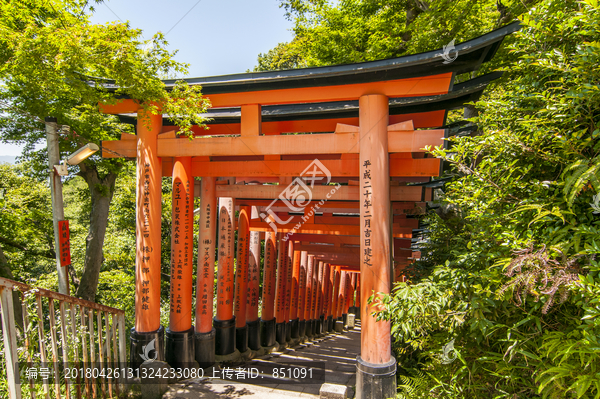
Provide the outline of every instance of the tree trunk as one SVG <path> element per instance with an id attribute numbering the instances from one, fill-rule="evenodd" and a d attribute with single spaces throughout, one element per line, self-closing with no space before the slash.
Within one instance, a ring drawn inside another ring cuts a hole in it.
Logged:
<path id="1" fill-rule="evenodd" d="M 23 326 L 21 294 L 17 291 L 13 291 L 13 302 L 14 308 L 15 322 L 16 326 L 22 330 Z M 0 247 L 0 277 L 6 278 L 14 281 L 14 277 L 11 270 L 6 257 L 1 246 Z"/>
<path id="2" fill-rule="evenodd" d="M 117 176 L 117 171 L 107 173 L 103 178 L 99 177 L 96 167 L 82 163 L 80 166 L 80 175 L 87 181 L 91 196 L 91 203 L 90 224 L 88 234 L 86 241 L 86 253 L 83 273 L 76 294 L 76 296 L 89 301 L 95 301 L 101 266 L 104 260 L 103 253 L 103 246 L 108 220 L 109 207 L 115 190 L 115 183 Z"/>

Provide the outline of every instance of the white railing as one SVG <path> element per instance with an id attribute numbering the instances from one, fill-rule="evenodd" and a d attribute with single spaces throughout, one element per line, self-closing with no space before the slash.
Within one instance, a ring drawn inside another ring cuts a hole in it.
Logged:
<path id="1" fill-rule="evenodd" d="M 34 288 L 22 283 L 0 278 L 0 291 L 5 374 L 9 399 L 20 399 L 24 396 L 61 399 L 82 398 L 113 397 L 125 392 L 126 373 L 114 372 L 126 368 L 126 337 L 124 311 L 44 289 Z M 13 296 L 15 291 L 20 302 L 15 305 Z M 19 308 L 23 314 L 16 320 Z M 7 397 L 2 393 L 0 388 L 0 397 Z"/>

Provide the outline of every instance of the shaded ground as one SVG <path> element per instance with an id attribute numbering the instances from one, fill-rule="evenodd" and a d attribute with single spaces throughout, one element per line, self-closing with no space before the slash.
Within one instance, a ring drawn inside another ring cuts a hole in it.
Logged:
<path id="1" fill-rule="evenodd" d="M 360 321 L 355 329 L 339 334 L 334 334 L 279 352 L 275 352 L 266 359 L 254 359 L 241 366 L 243 368 L 257 370 L 260 376 L 249 383 L 239 379 L 235 381 L 226 381 L 219 379 L 193 379 L 171 384 L 164 398 L 169 399 L 187 399 L 258 398 L 265 399 L 293 397 L 318 398 L 321 386 L 324 382 L 349 386 L 349 397 L 353 397 L 356 375 L 356 358 L 360 351 Z M 284 378 L 273 378 L 274 369 L 279 370 L 283 369 L 283 373 L 288 373 L 296 368 L 307 369 L 311 367 L 315 369 L 312 380 L 309 375 L 294 381 Z"/>

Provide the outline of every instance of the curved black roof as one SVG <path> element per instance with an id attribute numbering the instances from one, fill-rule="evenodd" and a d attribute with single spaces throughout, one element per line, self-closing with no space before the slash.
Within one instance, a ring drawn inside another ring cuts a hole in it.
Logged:
<path id="1" fill-rule="evenodd" d="M 503 72 L 494 72 L 454 85 L 452 91 L 446 94 L 427 96 L 395 98 L 389 98 L 389 111 L 391 115 L 455 109 L 461 107 L 466 103 L 478 100 L 485 89 L 492 81 L 501 77 Z M 359 111 L 358 101 L 340 101 L 336 102 L 272 105 L 262 107 L 262 122 L 268 122 L 294 120 L 306 120 L 344 118 L 358 117 Z M 203 116 L 212 119 L 209 124 L 223 124 L 240 123 L 241 111 L 239 107 L 223 108 L 210 109 Z M 135 114 L 120 115 L 121 121 L 127 123 L 135 123 Z M 167 116 L 163 116 L 163 125 L 168 126 L 172 125 Z"/>
<path id="2" fill-rule="evenodd" d="M 206 77 L 182 79 L 193 85 L 201 85 L 203 94 L 207 95 L 214 94 L 281 89 L 287 89 L 361 83 L 419 77 L 452 72 L 458 74 L 477 70 L 481 64 L 490 60 L 496 52 L 505 36 L 520 29 L 520 22 L 517 21 L 476 38 L 456 45 L 457 58 L 452 62 L 444 64 L 441 55 L 442 49 L 390 59 L 359 63 L 288 70 L 246 73 Z M 109 80 L 103 85 L 110 90 L 118 89 Z M 168 88 L 173 87 L 177 80 L 163 80 Z"/>

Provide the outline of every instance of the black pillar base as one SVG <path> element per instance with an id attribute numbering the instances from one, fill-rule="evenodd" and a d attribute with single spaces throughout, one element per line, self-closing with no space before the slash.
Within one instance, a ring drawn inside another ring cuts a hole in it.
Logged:
<path id="1" fill-rule="evenodd" d="M 276 341 L 281 345 L 285 345 L 286 343 L 286 324 L 288 323 L 283 322 L 281 323 L 276 323 Z"/>
<path id="2" fill-rule="evenodd" d="M 322 334 L 326 333 L 325 320 L 325 315 L 321 315 L 319 319 L 319 324 L 320 328 L 319 333 Z"/>
<path id="3" fill-rule="evenodd" d="M 130 336 L 130 366 L 135 370 L 139 369 L 139 366 L 146 360 L 151 359 L 165 361 L 164 328 L 165 327 L 161 326 L 158 330 L 153 332 L 136 332 L 134 328 L 131 329 Z"/>
<path id="4" fill-rule="evenodd" d="M 306 322 L 303 320 L 299 320 L 298 323 L 298 334 L 299 338 L 304 338 L 306 335 Z"/>
<path id="5" fill-rule="evenodd" d="M 195 357 L 194 327 L 192 326 L 189 330 L 181 332 L 174 332 L 169 329 L 166 330 L 166 352 L 165 350 L 166 361 L 170 366 L 176 369 L 179 368 L 189 368 Z"/>
<path id="6" fill-rule="evenodd" d="M 275 318 L 269 320 L 261 320 L 260 324 L 261 332 L 260 334 L 261 338 L 261 343 L 263 347 L 271 347 L 275 345 L 276 341 L 276 327 Z"/>
<path id="7" fill-rule="evenodd" d="M 313 329 L 313 321 L 311 320 L 306 320 L 305 323 L 305 333 L 308 338 L 312 338 L 314 336 Z"/>
<path id="8" fill-rule="evenodd" d="M 327 317 L 327 331 L 329 332 L 333 332 L 334 327 L 333 324 L 333 318 L 331 315 Z"/>
<path id="9" fill-rule="evenodd" d="M 219 356 L 225 356 L 231 354 L 235 351 L 236 347 L 236 339 L 235 316 L 232 319 L 223 321 L 214 318 L 213 325 L 215 329 L 215 354 Z"/>
<path id="10" fill-rule="evenodd" d="M 313 319 L 312 321 L 311 319 L 311 327 L 312 335 L 314 336 L 318 334 L 317 331 L 317 329 L 318 325 L 317 320 Z"/>
<path id="11" fill-rule="evenodd" d="M 343 313 L 345 314 L 342 314 L 342 319 L 344 327 L 345 326 L 347 325 L 347 318 L 348 314 L 347 313 Z"/>
<path id="12" fill-rule="evenodd" d="M 236 327 L 236 348 L 240 351 L 238 352 L 243 353 L 247 352 L 248 348 L 248 330 L 247 325 L 243 327 Z"/>
<path id="13" fill-rule="evenodd" d="M 258 319 L 247 323 L 248 339 L 248 346 L 251 350 L 256 351 L 260 350 L 261 346 L 260 333 L 260 320 Z"/>
<path id="14" fill-rule="evenodd" d="M 290 343 L 292 338 L 291 331 L 291 321 L 289 321 L 285 323 L 286 325 L 285 329 L 286 328 L 285 332 L 286 342 Z"/>
<path id="15" fill-rule="evenodd" d="M 361 316 L 361 312 L 360 308 L 356 307 L 355 320 L 360 320 Z"/>
<path id="16" fill-rule="evenodd" d="M 294 338 L 299 338 L 299 319 L 297 318 L 295 319 L 290 321 L 291 328 L 290 326 L 291 332 L 291 338 L 296 339 Z"/>
<path id="17" fill-rule="evenodd" d="M 375 399 L 396 397 L 396 360 L 392 357 L 390 361 L 384 364 L 374 364 L 363 361 L 359 354 L 357 358 L 356 391 L 356 399 Z"/>
<path id="18" fill-rule="evenodd" d="M 355 315 L 355 316 L 358 315 L 359 311 L 360 310 L 356 307 L 354 306 L 350 306 L 352 307 L 349 307 L 348 313 L 356 314 Z"/>
<path id="19" fill-rule="evenodd" d="M 216 330 L 213 328 L 210 332 L 204 333 L 195 333 L 194 337 L 195 343 L 195 359 L 198 363 L 200 368 L 206 368 L 211 366 L 215 364 L 215 340 Z"/>

